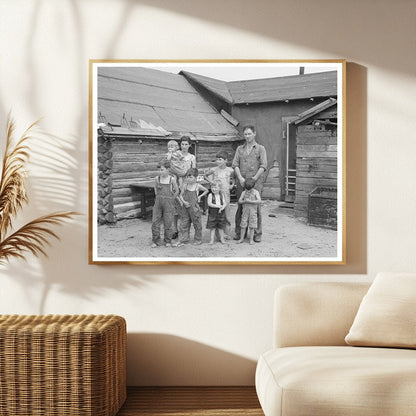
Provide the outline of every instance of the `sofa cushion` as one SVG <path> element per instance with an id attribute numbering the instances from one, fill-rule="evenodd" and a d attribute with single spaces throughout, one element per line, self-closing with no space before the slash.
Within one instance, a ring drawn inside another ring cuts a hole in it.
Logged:
<path id="1" fill-rule="evenodd" d="M 274 305 L 274 332 L 273 347 L 310 346 L 345 346 L 345 336 L 352 324 L 363 297 L 367 293 L 370 283 L 360 283 L 310 282 L 306 283 L 291 284 L 279 287 L 275 292 Z"/>
<path id="2" fill-rule="evenodd" d="M 350 345 L 359 346 L 395 347 L 410 348 L 416 348 L 416 274 L 379 273 L 376 277 L 362 301 L 352 325 L 345 339 L 346 343 Z"/>
<path id="3" fill-rule="evenodd" d="M 377 348 L 355 348 L 347 346 L 301 347 L 278 348 L 267 352 L 259 358 L 256 373 L 256 388 L 260 403 L 266 416 L 311 416 L 358 415 L 383 416 L 416 415 L 416 350 Z"/>

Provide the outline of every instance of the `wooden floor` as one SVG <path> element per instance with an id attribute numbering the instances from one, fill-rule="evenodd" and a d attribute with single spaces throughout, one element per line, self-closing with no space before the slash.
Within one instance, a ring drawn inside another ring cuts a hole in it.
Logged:
<path id="1" fill-rule="evenodd" d="M 155 416 L 243 416 L 264 416 L 259 404 L 254 387 L 240 387 L 128 387 L 127 394 L 127 399 L 117 416 L 136 416 L 140 415 Z"/>

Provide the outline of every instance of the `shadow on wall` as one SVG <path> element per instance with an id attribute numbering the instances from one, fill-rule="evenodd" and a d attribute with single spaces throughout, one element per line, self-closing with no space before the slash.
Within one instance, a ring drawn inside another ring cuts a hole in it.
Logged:
<path id="1" fill-rule="evenodd" d="M 21 216 L 26 221 L 51 212 L 65 210 L 78 211 L 86 205 L 85 196 L 88 184 L 88 165 L 83 163 L 86 157 L 87 142 L 85 138 L 85 116 L 88 112 L 88 105 L 85 99 L 84 105 L 80 104 L 78 118 L 72 125 L 74 132 L 66 137 L 53 135 L 39 129 L 35 135 L 36 139 L 28 143 L 31 148 L 31 157 L 29 165 L 29 177 L 27 181 L 30 202 L 28 207 L 24 209 Z M 51 247 L 45 249 L 51 260 L 41 258 L 35 261 L 28 253 L 26 262 L 20 261 L 12 261 L 5 270 L 11 278 L 20 282 L 27 299 L 22 299 L 22 303 L 27 304 L 28 311 L 38 310 L 39 313 L 45 313 L 45 305 L 49 291 L 54 284 L 82 297 L 96 292 L 95 283 L 90 282 L 85 277 L 81 282 L 74 270 L 81 270 L 86 263 L 87 253 L 85 249 L 85 258 L 78 255 L 80 246 L 86 246 L 87 236 L 85 230 L 86 218 L 81 216 L 72 221 L 54 229 L 61 238 L 61 243 L 51 238 Z M 46 9 L 46 5 L 36 0 L 33 4 L 30 22 L 30 36 L 26 38 L 25 51 L 26 85 L 25 101 L 33 116 L 31 122 L 45 113 L 40 98 L 43 92 L 42 75 L 47 69 L 36 53 L 37 36 L 43 29 L 39 23 L 41 13 Z M 67 18 L 72 15 L 72 25 L 77 28 L 78 55 L 75 62 L 76 70 L 72 73 L 75 87 L 81 97 L 87 89 L 87 79 L 84 60 L 81 18 L 76 2 L 71 1 Z M 42 285 L 41 299 L 34 299 L 33 286 Z M 4 121 L 6 112 L 4 104 L 0 102 L 0 109 Z M 66 244 L 71 248 L 66 253 L 61 253 Z M 83 284 L 88 287 L 83 291 Z M 41 125 L 48 124 L 42 121 Z M 54 116 L 46 114 L 49 118 Z"/>
<path id="2" fill-rule="evenodd" d="M 346 171 L 346 227 L 347 265 L 348 273 L 367 274 L 367 172 L 367 68 L 354 63 L 347 63 L 346 90 L 346 155 L 345 159 Z"/>
<path id="3" fill-rule="evenodd" d="M 84 214 L 53 228 L 61 240 L 49 239 L 51 245 L 45 250 L 49 258 L 40 257 L 36 260 L 29 252 L 25 257 L 27 261 L 12 260 L 4 269 L 8 276 L 19 283 L 24 297 L 8 313 L 73 313 L 72 304 L 66 304 L 68 309 L 60 309 L 60 305 L 48 306 L 48 296 L 52 289 L 74 296 L 77 302 L 93 299 L 109 289 L 121 291 L 127 288 L 137 288 L 156 283 L 156 277 L 148 278 L 146 273 L 140 273 L 140 277 L 126 266 L 109 267 L 91 266 L 95 268 L 99 267 L 100 271 L 89 274 L 85 272 L 88 261 L 88 217 Z M 28 207 L 18 214 L 18 219 L 25 222 L 53 211 L 68 210 L 76 210 L 77 200 L 81 194 L 86 195 L 86 184 L 80 184 L 81 179 L 77 172 L 79 168 L 77 141 L 72 138 L 57 137 L 39 129 L 34 129 L 33 140 L 28 142 L 31 148 L 31 157 L 28 165 L 29 175 L 27 182 L 30 202 Z M 116 306 L 108 305 L 108 313 L 117 313 Z M 78 313 L 89 313 L 80 306 Z M 85 178 L 89 177 L 85 172 Z"/>
<path id="4" fill-rule="evenodd" d="M 82 11 L 78 2 L 70 1 L 64 3 L 65 18 L 75 29 L 77 48 L 77 53 L 72 63 L 73 68 L 71 81 L 74 85 L 74 92 L 80 97 L 86 97 L 79 104 L 79 110 L 70 127 L 74 131 L 66 137 L 51 134 L 40 130 L 36 136 L 38 140 L 30 142 L 31 150 L 28 184 L 30 203 L 20 216 L 26 221 L 53 211 L 68 210 L 78 211 L 87 207 L 88 175 L 87 153 L 88 139 L 86 135 L 88 128 L 88 102 L 85 93 L 88 89 L 88 71 L 85 65 L 85 34 L 82 21 Z M 138 277 L 136 272 L 124 266 L 103 268 L 90 274 L 85 271 L 88 263 L 88 217 L 85 211 L 83 216 L 54 229 L 60 237 L 61 242 L 51 239 L 51 246 L 46 249 L 49 259 L 40 258 L 36 260 L 28 253 L 27 262 L 14 260 L 4 268 L 5 274 L 15 281 L 19 282 L 25 297 L 21 301 L 29 313 L 66 313 L 65 310 L 52 310 L 47 306 L 48 296 L 52 288 L 70 294 L 74 294 L 77 300 L 90 299 L 108 289 L 121 290 L 127 287 L 142 287 L 148 280 L 145 272 Z M 40 98 L 42 94 L 42 73 L 46 70 L 45 65 L 36 54 L 37 35 L 43 30 L 39 23 L 44 12 L 48 10 L 48 5 L 38 0 L 33 3 L 29 34 L 26 40 L 25 62 L 28 69 L 25 73 L 28 79 L 25 97 L 33 118 L 30 122 L 42 115 L 44 110 Z M 5 122 L 8 111 L 7 104 L 0 101 L 0 118 Z M 121 35 L 126 15 L 117 30 Z M 22 305 L 16 305 L 16 313 L 22 313 Z M 117 33 L 113 38 L 114 43 L 117 38 Z M 58 37 L 63 43 L 66 39 Z M 67 123 L 63 129 L 69 128 Z M 110 44 L 107 49 L 113 49 Z M 33 287 L 40 288 L 34 291 Z M 45 115 L 50 118 L 50 114 Z"/>
<path id="5" fill-rule="evenodd" d="M 125 0 L 124 12 L 103 56 L 109 58 L 113 56 L 134 8 L 142 4 L 218 23 L 298 45 L 316 47 L 319 38 L 319 48 L 322 52 L 350 55 L 352 50 L 358 60 L 357 51 L 366 51 L 363 61 L 406 71 L 408 58 L 394 48 L 387 56 L 378 50 L 391 42 L 397 42 L 395 29 L 382 31 L 389 37 L 382 42 L 379 38 L 379 26 L 375 14 L 384 12 L 385 2 L 375 10 L 372 6 L 368 13 L 373 17 L 360 26 L 358 20 L 366 17 L 356 15 L 353 7 L 337 2 L 322 0 L 310 4 L 304 1 L 296 2 L 271 2 L 263 0 L 254 3 L 231 0 L 226 7 L 217 0 L 213 3 L 199 2 L 148 0 Z M 258 266 L 215 266 L 198 268 L 198 274 L 225 274 L 245 275 L 266 274 L 365 274 L 367 270 L 367 219 L 367 72 L 363 66 L 349 63 L 347 67 L 347 140 L 347 266 L 263 266 L 260 271 Z M 88 243 L 87 214 L 70 225 L 65 225 L 57 230 L 63 241 L 55 244 L 47 251 L 52 260 L 41 260 L 42 271 L 30 266 L 22 268 L 19 262 L 10 266 L 8 272 L 22 280 L 22 286 L 30 297 L 32 284 L 45 284 L 39 306 L 39 313 L 45 312 L 47 296 L 51 287 L 86 298 L 108 288 L 121 289 L 125 287 L 145 285 L 158 274 L 195 274 L 195 268 L 187 266 L 149 266 L 138 271 L 135 266 L 103 266 L 89 274 L 85 270 L 88 260 Z M 67 209 L 76 210 L 85 206 L 88 186 L 87 139 L 85 135 L 88 125 L 88 104 L 86 100 L 80 104 L 73 135 L 65 138 L 45 134 L 45 141 L 34 150 L 32 161 L 40 173 L 31 177 L 31 217 L 53 210 Z M 42 114 L 42 108 L 37 99 L 42 92 L 37 89 L 38 71 L 42 70 L 35 58 L 33 45 L 39 28 L 36 20 L 43 3 L 37 1 L 31 24 L 33 36 L 27 39 L 27 60 L 29 81 L 27 94 L 31 111 L 35 118 Z M 88 80 L 84 57 L 82 10 L 77 2 L 69 2 L 71 20 L 77 29 L 78 54 L 73 64 L 75 90 L 79 96 L 84 96 L 88 88 Z M 312 21 L 325 21 L 325 25 L 314 25 L 314 36 L 304 36 Z M 328 33 L 348 33 L 348 36 L 327 36 Z M 0 112 L 6 114 L 5 104 L 0 102 Z M 281 16 L 276 25 L 276 19 L 266 18 L 265 13 L 269 16 Z M 369 1 L 359 6 L 370 8 Z M 367 49 L 362 43 L 373 42 Z M 61 246 L 65 244 L 68 250 L 65 254 Z M 396 11 L 388 9 L 391 16 Z M 372 31 L 377 32 L 377 36 L 371 36 Z M 296 31 L 292 24 L 296 20 Z M 356 48 L 355 41 L 362 46 Z"/>
<path id="6" fill-rule="evenodd" d="M 166 334 L 142 333 L 138 334 L 129 333 L 127 337 L 127 384 L 132 386 L 137 385 L 147 386 L 190 385 L 254 385 L 255 361 L 231 353 L 180 337 Z"/>
<path id="7" fill-rule="evenodd" d="M 185 0 L 128 0 L 125 7 L 130 8 L 132 3 L 148 5 L 153 8 L 169 10 L 179 15 L 184 15 L 249 32 L 298 46 L 302 46 L 341 58 L 353 55 L 355 60 L 404 73 L 414 74 L 413 59 L 412 54 L 407 54 L 398 46 L 402 44 L 402 33 L 397 29 L 397 25 L 402 24 L 413 28 L 414 12 L 414 2 L 401 2 L 399 8 L 391 8 L 391 0 L 379 0 L 376 8 L 373 1 L 349 2 L 326 0 L 303 1 L 269 0 L 261 0 L 254 2 L 235 0 L 224 2 L 220 0 L 189 2 Z M 272 59 L 304 59 L 305 56 L 273 56 Z M 324 57 L 316 55 L 316 60 Z M 384 30 L 379 30 L 381 24 Z M 255 51 L 253 57 L 264 58 L 256 56 Z M 408 13 L 404 12 L 407 7 Z"/>

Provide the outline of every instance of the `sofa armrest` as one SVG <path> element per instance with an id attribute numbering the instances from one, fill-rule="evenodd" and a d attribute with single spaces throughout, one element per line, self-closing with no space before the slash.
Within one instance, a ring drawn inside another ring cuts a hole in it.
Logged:
<path id="1" fill-rule="evenodd" d="M 352 324 L 359 306 L 370 285 L 366 283 L 303 283 L 284 286 L 277 289 L 275 293 L 274 304 L 274 334 L 273 341 L 274 347 L 307 346 L 323 346 L 327 345 L 338 346 L 346 345 L 344 339 Z"/>

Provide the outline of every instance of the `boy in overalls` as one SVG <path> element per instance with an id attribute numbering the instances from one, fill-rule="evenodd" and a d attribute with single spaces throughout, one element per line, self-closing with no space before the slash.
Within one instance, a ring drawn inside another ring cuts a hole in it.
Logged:
<path id="1" fill-rule="evenodd" d="M 198 173 L 198 169 L 192 168 L 187 171 L 185 180 L 181 188 L 179 199 L 182 205 L 180 227 L 180 237 L 178 246 L 182 246 L 190 240 L 190 229 L 192 223 L 195 230 L 194 244 L 198 245 L 202 243 L 202 233 L 201 210 L 199 204 L 203 196 L 205 196 L 209 190 L 197 182 Z"/>
<path id="2" fill-rule="evenodd" d="M 152 224 L 152 243 L 151 247 L 155 248 L 156 247 L 162 245 L 161 232 L 161 224 L 164 223 L 164 242 L 167 247 L 172 246 L 172 239 L 175 211 L 175 206 L 174 204 L 179 192 L 176 177 L 169 172 L 170 162 L 167 160 L 163 160 L 158 164 L 159 174 L 155 179 L 155 184 L 154 188 L 155 192 L 155 201 L 153 209 Z"/>

